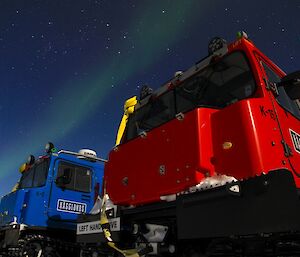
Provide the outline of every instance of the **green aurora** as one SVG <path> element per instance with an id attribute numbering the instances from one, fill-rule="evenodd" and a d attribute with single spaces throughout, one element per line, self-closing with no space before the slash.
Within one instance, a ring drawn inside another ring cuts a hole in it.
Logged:
<path id="1" fill-rule="evenodd" d="M 70 82 L 66 81 L 61 87 L 61 91 L 56 94 L 53 98 L 53 104 L 46 109 L 41 111 L 40 119 L 35 121 L 32 125 L 32 129 L 26 138 L 17 137 L 11 140 L 10 147 L 0 156 L 0 179 L 4 179 L 13 174 L 9 173 L 17 169 L 24 159 L 29 153 L 39 153 L 41 149 L 41 144 L 48 141 L 50 137 L 53 141 L 58 142 L 72 131 L 77 129 L 94 111 L 100 108 L 103 101 L 110 93 L 112 81 L 112 77 L 114 77 L 113 83 L 116 87 L 126 80 L 132 77 L 138 72 L 147 69 L 161 58 L 165 49 L 163 42 L 168 42 L 169 45 L 174 45 L 184 38 L 183 36 L 186 30 L 186 24 L 192 24 L 196 17 L 207 12 L 208 6 L 201 4 L 201 10 L 199 10 L 199 3 L 195 9 L 194 1 L 173 1 L 168 8 L 168 15 L 164 18 L 159 2 L 155 2 L 155 6 L 151 0 L 150 4 L 141 10 L 137 10 L 136 16 L 126 24 L 128 28 L 128 33 L 135 43 L 135 48 L 136 58 L 129 57 L 125 50 L 131 46 L 127 45 L 116 45 L 122 53 L 121 55 L 115 55 L 109 60 L 99 60 L 99 65 L 89 68 L 89 78 L 84 81 Z M 179 22 L 185 19 L 185 23 Z M 137 28 L 142 32 L 138 33 Z"/>

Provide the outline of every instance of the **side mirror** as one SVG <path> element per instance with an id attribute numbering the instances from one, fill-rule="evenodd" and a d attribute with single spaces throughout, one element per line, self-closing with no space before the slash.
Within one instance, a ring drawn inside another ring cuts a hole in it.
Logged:
<path id="1" fill-rule="evenodd" d="M 64 188 L 65 186 L 71 182 L 71 175 L 72 177 L 71 170 L 69 168 L 65 168 L 67 169 L 64 169 L 63 174 L 61 176 L 57 177 L 56 181 L 54 182 L 56 183 L 58 187 Z"/>
<path id="2" fill-rule="evenodd" d="M 296 72 L 291 73 L 282 78 L 280 82 L 278 84 L 279 88 L 281 86 L 283 86 L 286 92 L 291 99 L 294 100 L 300 99 L 300 71 L 296 71 Z"/>

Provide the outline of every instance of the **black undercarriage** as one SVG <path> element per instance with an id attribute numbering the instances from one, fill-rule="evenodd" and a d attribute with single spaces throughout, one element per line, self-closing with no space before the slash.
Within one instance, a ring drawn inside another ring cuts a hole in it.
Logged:
<path id="1" fill-rule="evenodd" d="M 0 236 L 1 242 L 0 253 L 0 257 L 14 256 L 15 257 L 19 256 L 30 257 L 65 257 L 72 256 L 74 257 L 79 256 L 80 249 L 79 248 L 75 241 L 74 231 L 59 229 L 47 229 L 43 227 L 28 227 L 21 229 L 19 224 L 6 226 L 0 229 Z"/>
<path id="2" fill-rule="evenodd" d="M 151 247 L 147 256 L 173 256 L 186 257 L 211 256 L 300 256 L 300 203 L 298 193 L 292 174 L 286 170 L 277 170 L 267 174 L 203 191 L 179 194 L 174 202 L 166 202 L 133 208 L 120 209 L 118 214 L 121 218 L 121 231 L 113 234 L 114 241 L 123 249 L 137 247 Z M 86 249 L 100 253 L 105 243 L 104 237 L 100 233 L 87 235 L 77 236 L 78 242 L 82 243 Z M 149 232 L 146 224 L 153 224 L 167 227 L 168 231 L 161 242 L 149 242 L 145 236 Z M 83 215 L 79 222 L 91 221 L 100 218 L 94 215 Z M 154 245 L 155 252 L 150 252 Z"/>

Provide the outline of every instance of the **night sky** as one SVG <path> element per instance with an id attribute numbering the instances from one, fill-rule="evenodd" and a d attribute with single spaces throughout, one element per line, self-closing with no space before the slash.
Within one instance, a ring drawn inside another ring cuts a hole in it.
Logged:
<path id="1" fill-rule="evenodd" d="M 123 113 L 123 104 L 126 99 L 139 93 L 140 88 L 144 83 L 156 88 L 171 78 L 176 70 L 185 70 L 207 54 L 208 40 L 215 36 L 221 36 L 230 42 L 235 39 L 237 31 L 244 30 L 259 48 L 285 71 L 290 72 L 300 69 L 300 1 L 294 0 L 253 1 L 223 0 L 134 0 L 16 0 L 1 0 L 0 5 L 0 118 L 0 195 L 8 192 L 20 176 L 18 168 L 27 158 L 30 153 L 37 155 L 42 154 L 44 146 L 48 141 L 53 142 L 57 148 L 77 151 L 81 148 L 92 148 L 102 157 L 107 157 L 108 152 L 114 144 L 116 131 Z"/>

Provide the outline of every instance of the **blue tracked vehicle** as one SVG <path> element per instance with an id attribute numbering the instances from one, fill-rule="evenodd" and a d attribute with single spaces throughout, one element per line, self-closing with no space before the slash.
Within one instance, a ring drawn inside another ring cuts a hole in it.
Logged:
<path id="1" fill-rule="evenodd" d="M 70 252 L 73 252 L 72 256 L 76 256 L 75 234 L 77 215 L 88 212 L 91 210 L 102 186 L 103 176 L 103 159 L 97 157 L 94 151 L 86 149 L 82 149 L 77 153 L 63 150 L 57 151 L 52 143 L 46 144 L 46 155 L 42 156 L 35 160 L 34 156 L 30 155 L 27 162 L 20 167 L 21 176 L 20 180 L 14 190 L 1 198 L 0 205 L 0 241 L 1 251 L 0 256 L 23 256 L 32 257 L 69 256 Z"/>

